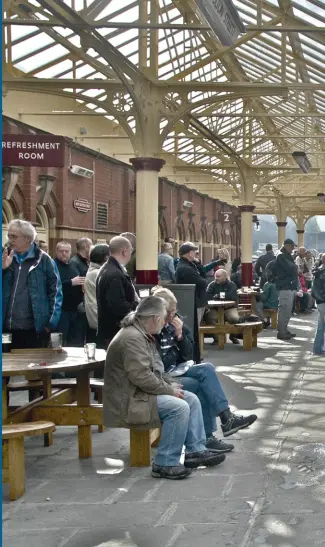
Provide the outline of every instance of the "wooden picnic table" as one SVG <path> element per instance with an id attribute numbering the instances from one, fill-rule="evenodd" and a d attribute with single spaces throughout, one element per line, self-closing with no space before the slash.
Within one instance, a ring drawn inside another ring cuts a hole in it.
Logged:
<path id="1" fill-rule="evenodd" d="M 106 350 L 96 349 L 96 360 L 88 360 L 83 348 L 66 347 L 62 352 L 56 352 L 50 349 L 37 350 L 31 349 L 13 351 L 2 355 L 2 403 L 3 423 L 8 424 L 42 420 L 51 421 L 60 426 L 69 426 L 74 425 L 78 426 L 79 457 L 84 459 L 92 456 L 91 425 L 98 425 L 102 423 L 102 405 L 91 405 L 89 377 L 92 371 L 104 364 L 106 357 Z M 43 396 L 11 412 L 7 405 L 7 378 L 14 376 L 30 376 L 32 372 L 42 379 L 43 387 Z M 66 372 L 76 377 L 76 388 L 57 390 L 52 393 L 52 373 Z M 48 444 L 51 444 L 51 434 L 50 432 Z"/>
<path id="2" fill-rule="evenodd" d="M 220 325 L 224 325 L 225 323 L 225 309 L 231 307 L 229 306 L 233 307 L 237 303 L 235 301 L 219 300 L 209 300 L 207 306 L 212 309 L 217 309 L 218 318 L 216 322 Z"/>
<path id="3" fill-rule="evenodd" d="M 237 294 L 242 297 L 250 297 L 251 309 L 251 313 L 256 313 L 256 298 L 257 296 L 262 294 L 263 292 L 262 290 L 258 290 L 255 288 L 249 288 L 248 290 L 244 291 L 242 289 L 238 289 Z"/>

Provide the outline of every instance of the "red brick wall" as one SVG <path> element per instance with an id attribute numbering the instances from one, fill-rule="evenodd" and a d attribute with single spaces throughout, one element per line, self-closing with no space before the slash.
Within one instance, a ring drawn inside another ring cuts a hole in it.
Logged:
<path id="1" fill-rule="evenodd" d="M 135 176 L 131 167 L 86 149 L 67 140 L 66 149 L 65 168 L 58 169 L 25 168 L 14 191 L 11 202 L 15 215 L 22 211 L 25 219 L 35 222 L 38 197 L 36 190 L 39 174 L 47 174 L 57 176 L 46 210 L 49 219 L 54 219 L 55 228 L 50 239 L 50 248 L 52 253 L 56 243 L 63 236 L 73 244 L 82 235 L 97 239 L 110 239 L 114 234 L 126 231 L 135 232 Z M 159 182 L 159 215 L 162 240 L 167 236 L 183 241 L 187 239 L 190 230 L 196 243 L 202 242 L 201 251 L 203 262 L 208 262 L 214 257 L 218 248 L 225 245 L 229 246 L 232 256 L 238 256 L 240 239 L 240 218 L 237 208 L 211 198 L 196 191 L 161 178 Z M 31 133 L 42 132 L 16 121 L 3 117 L 3 133 Z M 97 202 L 108 203 L 108 230 L 98 230 L 96 224 Z M 72 165 L 79 165 L 94 171 L 94 178 L 88 179 L 72 174 L 69 168 Z M 78 212 L 73 205 L 74 200 L 79 198 L 87 199 L 92 204 L 92 210 L 86 213 Z M 182 207 L 185 200 L 194 203 L 191 208 Z M 230 214 L 230 223 L 225 222 L 224 212 Z"/>

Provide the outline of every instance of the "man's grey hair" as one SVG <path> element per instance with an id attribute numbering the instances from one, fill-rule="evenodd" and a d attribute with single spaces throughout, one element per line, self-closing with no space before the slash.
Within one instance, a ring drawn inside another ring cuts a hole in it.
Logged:
<path id="1" fill-rule="evenodd" d="M 134 324 L 136 320 L 145 321 L 151 317 L 158 317 L 165 318 L 167 313 L 165 301 L 163 299 L 153 295 L 145 298 L 140 301 L 136 310 L 130 313 L 122 320 L 121 325 L 122 327 L 126 327 Z"/>
<path id="2" fill-rule="evenodd" d="M 77 252 L 78 251 L 82 251 L 91 246 L 92 244 L 92 240 L 89 238 L 84 237 L 84 238 L 79 239 L 76 243 Z"/>
<path id="3" fill-rule="evenodd" d="M 28 239 L 31 243 L 34 242 L 37 236 L 37 233 L 35 228 L 30 222 L 18 219 L 14 219 L 9 222 L 8 229 L 8 233 L 12 227 L 13 228 L 20 230 L 27 240 Z"/>
<path id="4" fill-rule="evenodd" d="M 123 249 L 128 249 L 132 246 L 129 240 L 125 237 L 119 236 L 117 236 L 112 238 L 109 242 L 109 247 L 111 256 L 112 255 L 116 255 L 120 253 Z"/>
<path id="5" fill-rule="evenodd" d="M 121 233 L 120 236 L 125 238 L 128 239 L 131 244 L 134 250 L 136 247 L 136 237 L 134 233 L 128 232 L 123 232 L 125 233 Z"/>

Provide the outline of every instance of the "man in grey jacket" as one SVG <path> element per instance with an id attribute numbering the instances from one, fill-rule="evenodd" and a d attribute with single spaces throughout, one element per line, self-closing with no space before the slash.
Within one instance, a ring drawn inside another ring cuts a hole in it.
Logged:
<path id="1" fill-rule="evenodd" d="M 159 333 L 165 323 L 166 307 L 162 298 L 150 296 L 141 300 L 136 310 L 128 314 L 122 321 L 122 328 L 113 339 L 108 347 L 104 377 L 103 402 L 103 423 L 108 427 L 123 427 L 137 429 L 161 428 L 161 435 L 156 455 L 152 467 L 152 476 L 156 478 L 177 479 L 184 479 L 191 473 L 191 469 L 201 466 L 213 466 L 223 462 L 226 456 L 207 449 L 201 405 L 196 395 L 183 390 L 179 384 L 172 384 L 170 377 L 164 373 L 164 366 L 157 350 L 154 335 Z M 179 462 L 184 444 L 186 448 L 184 466 Z"/>

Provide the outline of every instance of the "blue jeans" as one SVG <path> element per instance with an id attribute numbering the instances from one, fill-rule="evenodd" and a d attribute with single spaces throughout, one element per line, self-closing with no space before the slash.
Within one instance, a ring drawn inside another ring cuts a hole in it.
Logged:
<path id="1" fill-rule="evenodd" d="M 157 395 L 157 402 L 159 416 L 162 422 L 161 435 L 156 456 L 154 461 L 157 465 L 164 466 L 175 466 L 179 465 L 183 446 L 185 443 L 186 452 L 201 452 L 206 450 L 205 442 L 206 442 L 201 406 L 200 402 L 194 394 L 184 391 L 184 399 L 168 395 Z"/>
<path id="2" fill-rule="evenodd" d="M 322 353 L 324 350 L 324 345 L 325 323 L 325 303 L 322 303 L 317 305 L 318 313 L 318 321 L 316 334 L 313 346 L 313 353 Z"/>
<path id="3" fill-rule="evenodd" d="M 201 402 L 204 425 L 207 437 L 211 436 L 213 432 L 217 430 L 216 417 L 223 411 L 229 408 L 229 404 L 217 375 L 214 365 L 209 363 L 201 363 L 203 364 L 194 365 L 182 376 L 176 379 L 182 385 L 185 390 L 195 393 Z"/>

